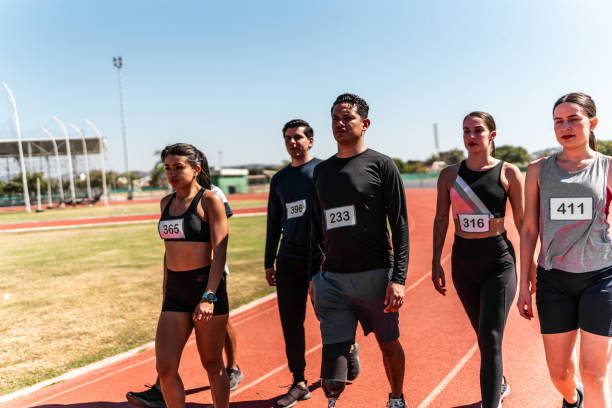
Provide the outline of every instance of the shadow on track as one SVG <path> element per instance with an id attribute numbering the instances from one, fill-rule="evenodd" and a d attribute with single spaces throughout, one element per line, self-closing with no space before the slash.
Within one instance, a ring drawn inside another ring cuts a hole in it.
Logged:
<path id="1" fill-rule="evenodd" d="M 97 402 L 92 402 L 68 404 L 50 404 L 34 406 L 30 408 L 134 408 L 136 406 L 126 401 L 121 402 L 95 401 Z M 271 399 L 263 400 L 254 400 L 246 401 L 230 402 L 230 408 L 276 408 L 276 402 L 283 396 L 280 395 Z M 186 405 L 187 408 L 213 408 L 212 404 L 192 403 L 188 402 Z M 186 390 L 186 395 L 194 394 L 202 391 L 206 391 L 210 389 L 209 385 L 202 387 Z M 312 392 L 321 387 L 320 380 L 315 383 L 309 385 L 309 390 Z M 458 408 L 471 408 L 472 405 L 468 406 L 462 407 L 455 407 Z"/>

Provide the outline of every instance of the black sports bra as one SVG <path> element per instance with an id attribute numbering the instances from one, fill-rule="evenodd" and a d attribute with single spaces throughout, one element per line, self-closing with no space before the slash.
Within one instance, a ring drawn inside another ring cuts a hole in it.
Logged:
<path id="1" fill-rule="evenodd" d="M 481 171 L 475 171 L 468 168 L 464 161 L 461 162 L 456 180 L 450 193 L 453 206 L 453 217 L 457 219 L 458 213 L 490 213 L 493 218 L 501 218 L 505 216 L 507 193 L 501 182 L 501 173 L 503 166 L 503 161 L 501 161 L 489 169 Z"/>
<path id="2" fill-rule="evenodd" d="M 170 216 L 169 209 L 171 204 L 177 193 L 173 193 L 168 203 L 165 207 L 158 223 L 158 230 L 160 237 L 166 241 L 210 242 L 210 231 L 209 224 L 201 219 L 197 212 L 197 206 L 200 201 L 205 189 L 202 188 L 193 199 L 188 209 L 182 215 L 176 216 Z"/>

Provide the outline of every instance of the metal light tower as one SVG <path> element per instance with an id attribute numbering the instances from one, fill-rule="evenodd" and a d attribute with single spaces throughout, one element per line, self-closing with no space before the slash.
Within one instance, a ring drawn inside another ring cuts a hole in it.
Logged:
<path id="1" fill-rule="evenodd" d="M 121 55 L 118 57 L 113 57 L 113 65 L 117 68 L 119 80 L 120 102 L 122 122 L 122 130 L 124 145 L 124 154 L 125 170 L 128 181 L 128 200 L 132 200 L 132 187 L 131 176 L 129 172 L 128 159 L 128 146 L 127 141 L 126 122 L 125 107 L 123 89 L 123 83 L 122 70 L 123 64 Z"/>
<path id="2" fill-rule="evenodd" d="M 26 173 L 23 152 L 20 127 L 18 113 L 16 103 L 12 92 L 8 86 L 4 81 L 2 84 L 9 96 L 9 101 L 13 110 L 14 114 L 15 123 L 18 140 L 18 148 L 20 159 L 20 163 L 22 175 L 22 179 L 24 195 L 24 199 L 26 210 L 29 214 L 31 212 L 29 192 L 28 189 Z"/>

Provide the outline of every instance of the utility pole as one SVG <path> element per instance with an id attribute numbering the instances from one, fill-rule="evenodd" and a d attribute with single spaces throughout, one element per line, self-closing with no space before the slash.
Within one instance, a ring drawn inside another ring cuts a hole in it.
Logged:
<path id="1" fill-rule="evenodd" d="M 128 159 L 128 146 L 127 141 L 126 122 L 125 105 L 124 101 L 123 84 L 122 70 L 123 64 L 121 55 L 117 57 L 113 57 L 113 65 L 117 68 L 119 81 L 120 102 L 122 122 L 122 130 L 124 146 L 124 156 L 125 170 L 128 182 L 128 187 L 127 185 L 128 192 L 127 199 L 130 200 L 132 199 L 132 183 L 131 176 L 129 172 Z"/>

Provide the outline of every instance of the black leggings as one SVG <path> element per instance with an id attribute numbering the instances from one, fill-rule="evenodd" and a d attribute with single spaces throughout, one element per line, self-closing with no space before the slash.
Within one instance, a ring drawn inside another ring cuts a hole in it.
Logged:
<path id="1" fill-rule="evenodd" d="M 305 336 L 304 325 L 309 282 L 307 267 L 307 262 L 285 257 L 278 257 L 276 263 L 276 284 L 279 310 L 285 343 L 285 348 L 289 369 L 292 373 L 295 381 L 304 381 L 305 364 Z"/>
<path id="2" fill-rule="evenodd" d="M 515 265 L 515 253 L 511 243 L 504 232 L 497 236 L 479 239 L 466 239 L 455 235 L 452 253 L 452 272 L 453 282 L 464 308 L 477 335 L 481 357 L 480 380 L 483 408 L 497 408 L 499 404 L 503 371 L 502 354 L 502 340 L 507 317 L 516 293 L 517 279 Z"/>

